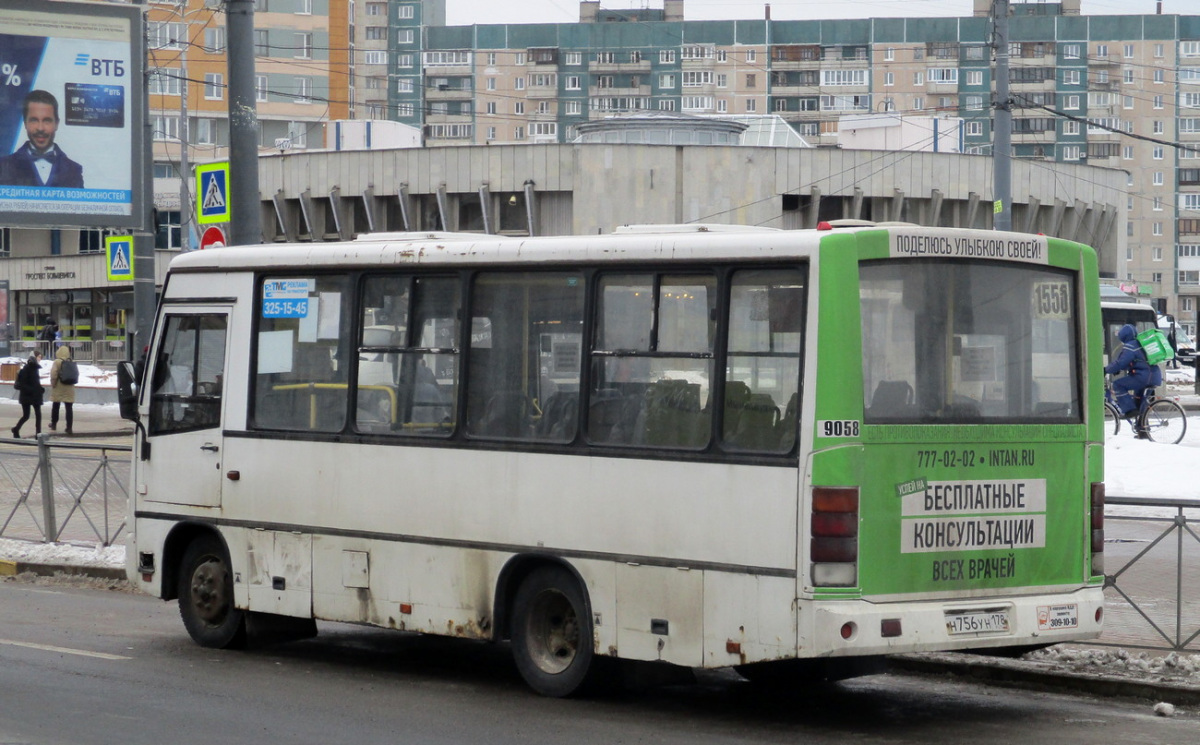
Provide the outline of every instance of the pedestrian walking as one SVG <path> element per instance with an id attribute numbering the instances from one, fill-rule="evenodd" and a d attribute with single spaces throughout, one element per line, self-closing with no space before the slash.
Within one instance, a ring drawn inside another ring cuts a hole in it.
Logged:
<path id="1" fill-rule="evenodd" d="M 51 369 L 50 378 L 51 385 L 50 400 L 52 404 L 49 429 L 55 432 L 59 419 L 60 403 L 65 409 L 65 434 L 73 434 L 73 404 L 75 400 L 75 386 L 78 382 L 78 366 L 72 358 L 70 348 L 65 345 L 59 347 L 55 355 L 56 359 Z"/>
<path id="2" fill-rule="evenodd" d="M 40 365 L 43 354 L 39 351 L 34 351 L 17 375 L 14 386 L 19 393 L 19 402 L 22 407 L 22 415 L 12 430 L 13 437 L 20 439 L 20 427 L 30 418 L 31 412 L 35 417 L 35 424 L 36 434 L 40 434 L 42 420 L 41 407 L 44 397 L 44 388 L 40 381 Z"/>

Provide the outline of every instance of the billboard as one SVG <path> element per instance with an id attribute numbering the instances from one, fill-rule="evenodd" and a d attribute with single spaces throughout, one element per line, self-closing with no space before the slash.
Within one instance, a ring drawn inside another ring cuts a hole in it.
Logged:
<path id="1" fill-rule="evenodd" d="M 141 227 L 145 217 L 144 158 L 144 51 L 142 9 L 137 6 L 65 2 L 31 3 L 26 0 L 0 0 L 0 224 L 33 227 Z"/>

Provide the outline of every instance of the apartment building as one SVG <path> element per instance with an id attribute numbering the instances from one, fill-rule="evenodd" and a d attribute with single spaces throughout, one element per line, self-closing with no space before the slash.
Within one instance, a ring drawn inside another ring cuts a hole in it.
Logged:
<path id="1" fill-rule="evenodd" d="M 188 242 L 187 215 L 179 206 L 194 199 L 189 165 L 227 159 L 229 143 L 226 38 L 226 17 L 221 4 L 208 0 L 155 0 L 149 7 L 147 60 L 150 116 L 152 123 L 156 205 L 158 212 L 157 249 L 179 248 Z M 323 147 L 325 122 L 348 117 L 351 59 L 350 0 L 255 0 L 255 87 L 260 149 L 283 150 Z"/>
<path id="2" fill-rule="evenodd" d="M 387 0 L 388 19 L 396 34 L 388 38 L 388 117 L 423 128 L 427 146 L 572 142 L 582 122 L 621 113 L 655 111 L 706 114 L 777 113 L 812 144 L 836 147 L 841 116 L 886 111 L 962 117 L 966 153 L 991 155 L 994 79 L 989 0 L 974 0 L 970 17 L 772 20 L 764 6 L 752 6 L 765 17 L 723 21 L 687 21 L 684 0 L 665 0 L 661 7 L 617 12 L 590 0 L 581 1 L 579 23 L 457 26 L 421 25 L 422 13 L 445 5 L 417 0 Z M 1119 169 L 1128 174 L 1126 255 L 1115 258 L 1112 279 L 1176 317 L 1194 334 L 1200 297 L 1200 15 L 1082 15 L 1084 0 L 1013 2 L 1010 32 L 1013 155 L 1034 163 L 1085 163 Z"/>

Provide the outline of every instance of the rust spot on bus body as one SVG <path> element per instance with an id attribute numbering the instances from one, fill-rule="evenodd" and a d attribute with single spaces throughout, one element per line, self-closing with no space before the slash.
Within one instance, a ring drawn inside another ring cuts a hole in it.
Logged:
<path id="1" fill-rule="evenodd" d="M 487 632 L 490 623 L 486 617 L 478 620 L 470 620 L 465 623 L 458 623 L 453 620 L 447 620 L 446 624 L 447 634 L 455 637 L 480 640 L 485 640 L 490 638 Z"/>

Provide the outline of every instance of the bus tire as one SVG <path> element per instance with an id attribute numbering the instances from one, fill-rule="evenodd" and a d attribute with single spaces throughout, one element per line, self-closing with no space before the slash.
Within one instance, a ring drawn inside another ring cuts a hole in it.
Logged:
<path id="1" fill-rule="evenodd" d="M 593 644 L 593 627 L 585 595 L 574 576 L 563 567 L 545 566 L 534 570 L 522 581 L 515 596 L 511 628 L 512 649 L 517 668 L 528 685 L 541 695 L 552 697 L 565 697 L 583 692 L 595 675 L 595 658 Z"/>
<path id="2" fill-rule="evenodd" d="M 246 642 L 245 613 L 234 605 L 232 578 L 227 550 L 219 539 L 211 535 L 199 536 L 189 544 L 183 556 L 178 585 L 180 615 L 189 634 L 196 643 L 206 648 L 242 648 Z"/>

